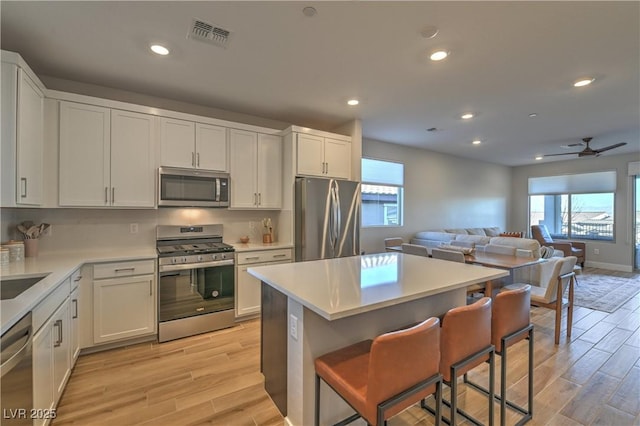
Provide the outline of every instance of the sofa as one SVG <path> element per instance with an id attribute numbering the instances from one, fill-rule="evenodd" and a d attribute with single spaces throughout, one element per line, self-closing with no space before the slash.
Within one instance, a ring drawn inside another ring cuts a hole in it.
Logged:
<path id="1" fill-rule="evenodd" d="M 417 232 L 410 242 L 413 244 L 423 245 L 427 247 L 437 247 L 443 244 L 449 244 L 472 247 L 480 245 L 485 245 L 489 243 L 492 237 L 496 237 L 500 235 L 501 231 L 499 227 L 490 227 L 488 228 L 458 228 L 426 231 Z"/>

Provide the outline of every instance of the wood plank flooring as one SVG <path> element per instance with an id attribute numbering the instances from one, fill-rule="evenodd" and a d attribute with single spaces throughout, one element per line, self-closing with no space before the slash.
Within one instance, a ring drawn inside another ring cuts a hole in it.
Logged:
<path id="1" fill-rule="evenodd" d="M 283 425 L 283 419 L 264 390 L 263 377 L 259 370 L 260 324 L 257 319 L 229 329 L 165 343 L 145 343 L 80 357 L 58 407 L 58 416 L 52 424 L 163 425 L 213 424 L 218 425 Z M 574 325 L 571 341 L 567 343 L 564 321 L 560 346 L 553 345 L 554 311 L 542 308 L 532 308 L 532 320 L 535 325 L 534 417 L 529 425 L 640 425 L 640 294 L 610 314 L 577 307 L 574 313 Z M 508 397 L 521 405 L 526 403 L 527 343 L 522 341 L 509 350 L 508 383 Z M 461 385 L 458 404 L 485 423 L 488 417 L 486 397 Z M 390 426 L 433 424 L 433 418 L 415 405 L 391 419 Z M 469 374 L 474 381 L 485 384 L 487 369 L 483 365 Z M 640 279 L 640 275 L 586 268 L 584 273 L 602 273 Z M 513 424 L 520 418 L 508 409 L 507 424 Z M 496 403 L 496 424 L 499 420 L 499 408 Z M 498 373 L 500 357 L 496 357 Z"/>

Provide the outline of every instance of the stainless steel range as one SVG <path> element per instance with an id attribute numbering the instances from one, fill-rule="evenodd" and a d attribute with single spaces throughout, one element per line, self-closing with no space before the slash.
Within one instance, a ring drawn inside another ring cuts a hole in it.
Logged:
<path id="1" fill-rule="evenodd" d="M 157 226 L 157 236 L 159 299 L 159 341 L 162 342 L 228 327 L 234 325 L 235 320 L 234 269 L 234 248 L 222 242 L 222 225 L 213 224 L 209 225 L 167 226 Z"/>

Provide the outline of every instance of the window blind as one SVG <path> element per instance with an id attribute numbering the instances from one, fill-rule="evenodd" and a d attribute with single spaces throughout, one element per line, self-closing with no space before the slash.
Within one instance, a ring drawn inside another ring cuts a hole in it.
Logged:
<path id="1" fill-rule="evenodd" d="M 615 192 L 617 175 L 616 171 L 601 172 L 578 174 L 555 176 L 529 178 L 528 185 L 529 195 L 575 194 L 586 193 L 592 193 Z"/>
<path id="2" fill-rule="evenodd" d="M 404 165 L 401 163 L 397 163 L 385 161 L 362 158 L 362 182 L 403 186 L 404 177 Z"/>

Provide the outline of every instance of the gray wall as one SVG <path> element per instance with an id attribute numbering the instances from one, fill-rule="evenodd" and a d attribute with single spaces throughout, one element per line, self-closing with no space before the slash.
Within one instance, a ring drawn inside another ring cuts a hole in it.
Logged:
<path id="1" fill-rule="evenodd" d="M 361 249 L 369 253 L 383 251 L 383 238 L 398 236 L 407 241 L 417 232 L 425 230 L 447 228 L 498 226 L 503 229 L 524 231 L 525 227 L 512 228 L 508 223 L 511 189 L 511 171 L 509 167 L 469 160 L 416 148 L 391 144 L 363 138 L 363 157 L 401 162 L 405 167 L 404 206 L 404 225 L 400 227 L 385 227 L 363 228 L 361 232 Z"/>
<path id="2" fill-rule="evenodd" d="M 511 197 L 513 201 L 509 219 L 509 223 L 517 230 L 526 230 L 528 226 L 528 178 L 533 177 L 617 170 L 617 188 L 615 196 L 614 215 L 615 219 L 614 234 L 615 242 L 587 241 L 587 248 L 586 261 L 588 266 L 600 267 L 628 271 L 632 269 L 633 240 L 632 235 L 632 212 L 633 208 L 632 183 L 627 170 L 629 162 L 638 161 L 638 155 L 609 155 L 596 158 L 586 158 L 516 167 L 512 171 Z M 599 255 L 594 254 L 594 249 L 599 249 Z"/>

